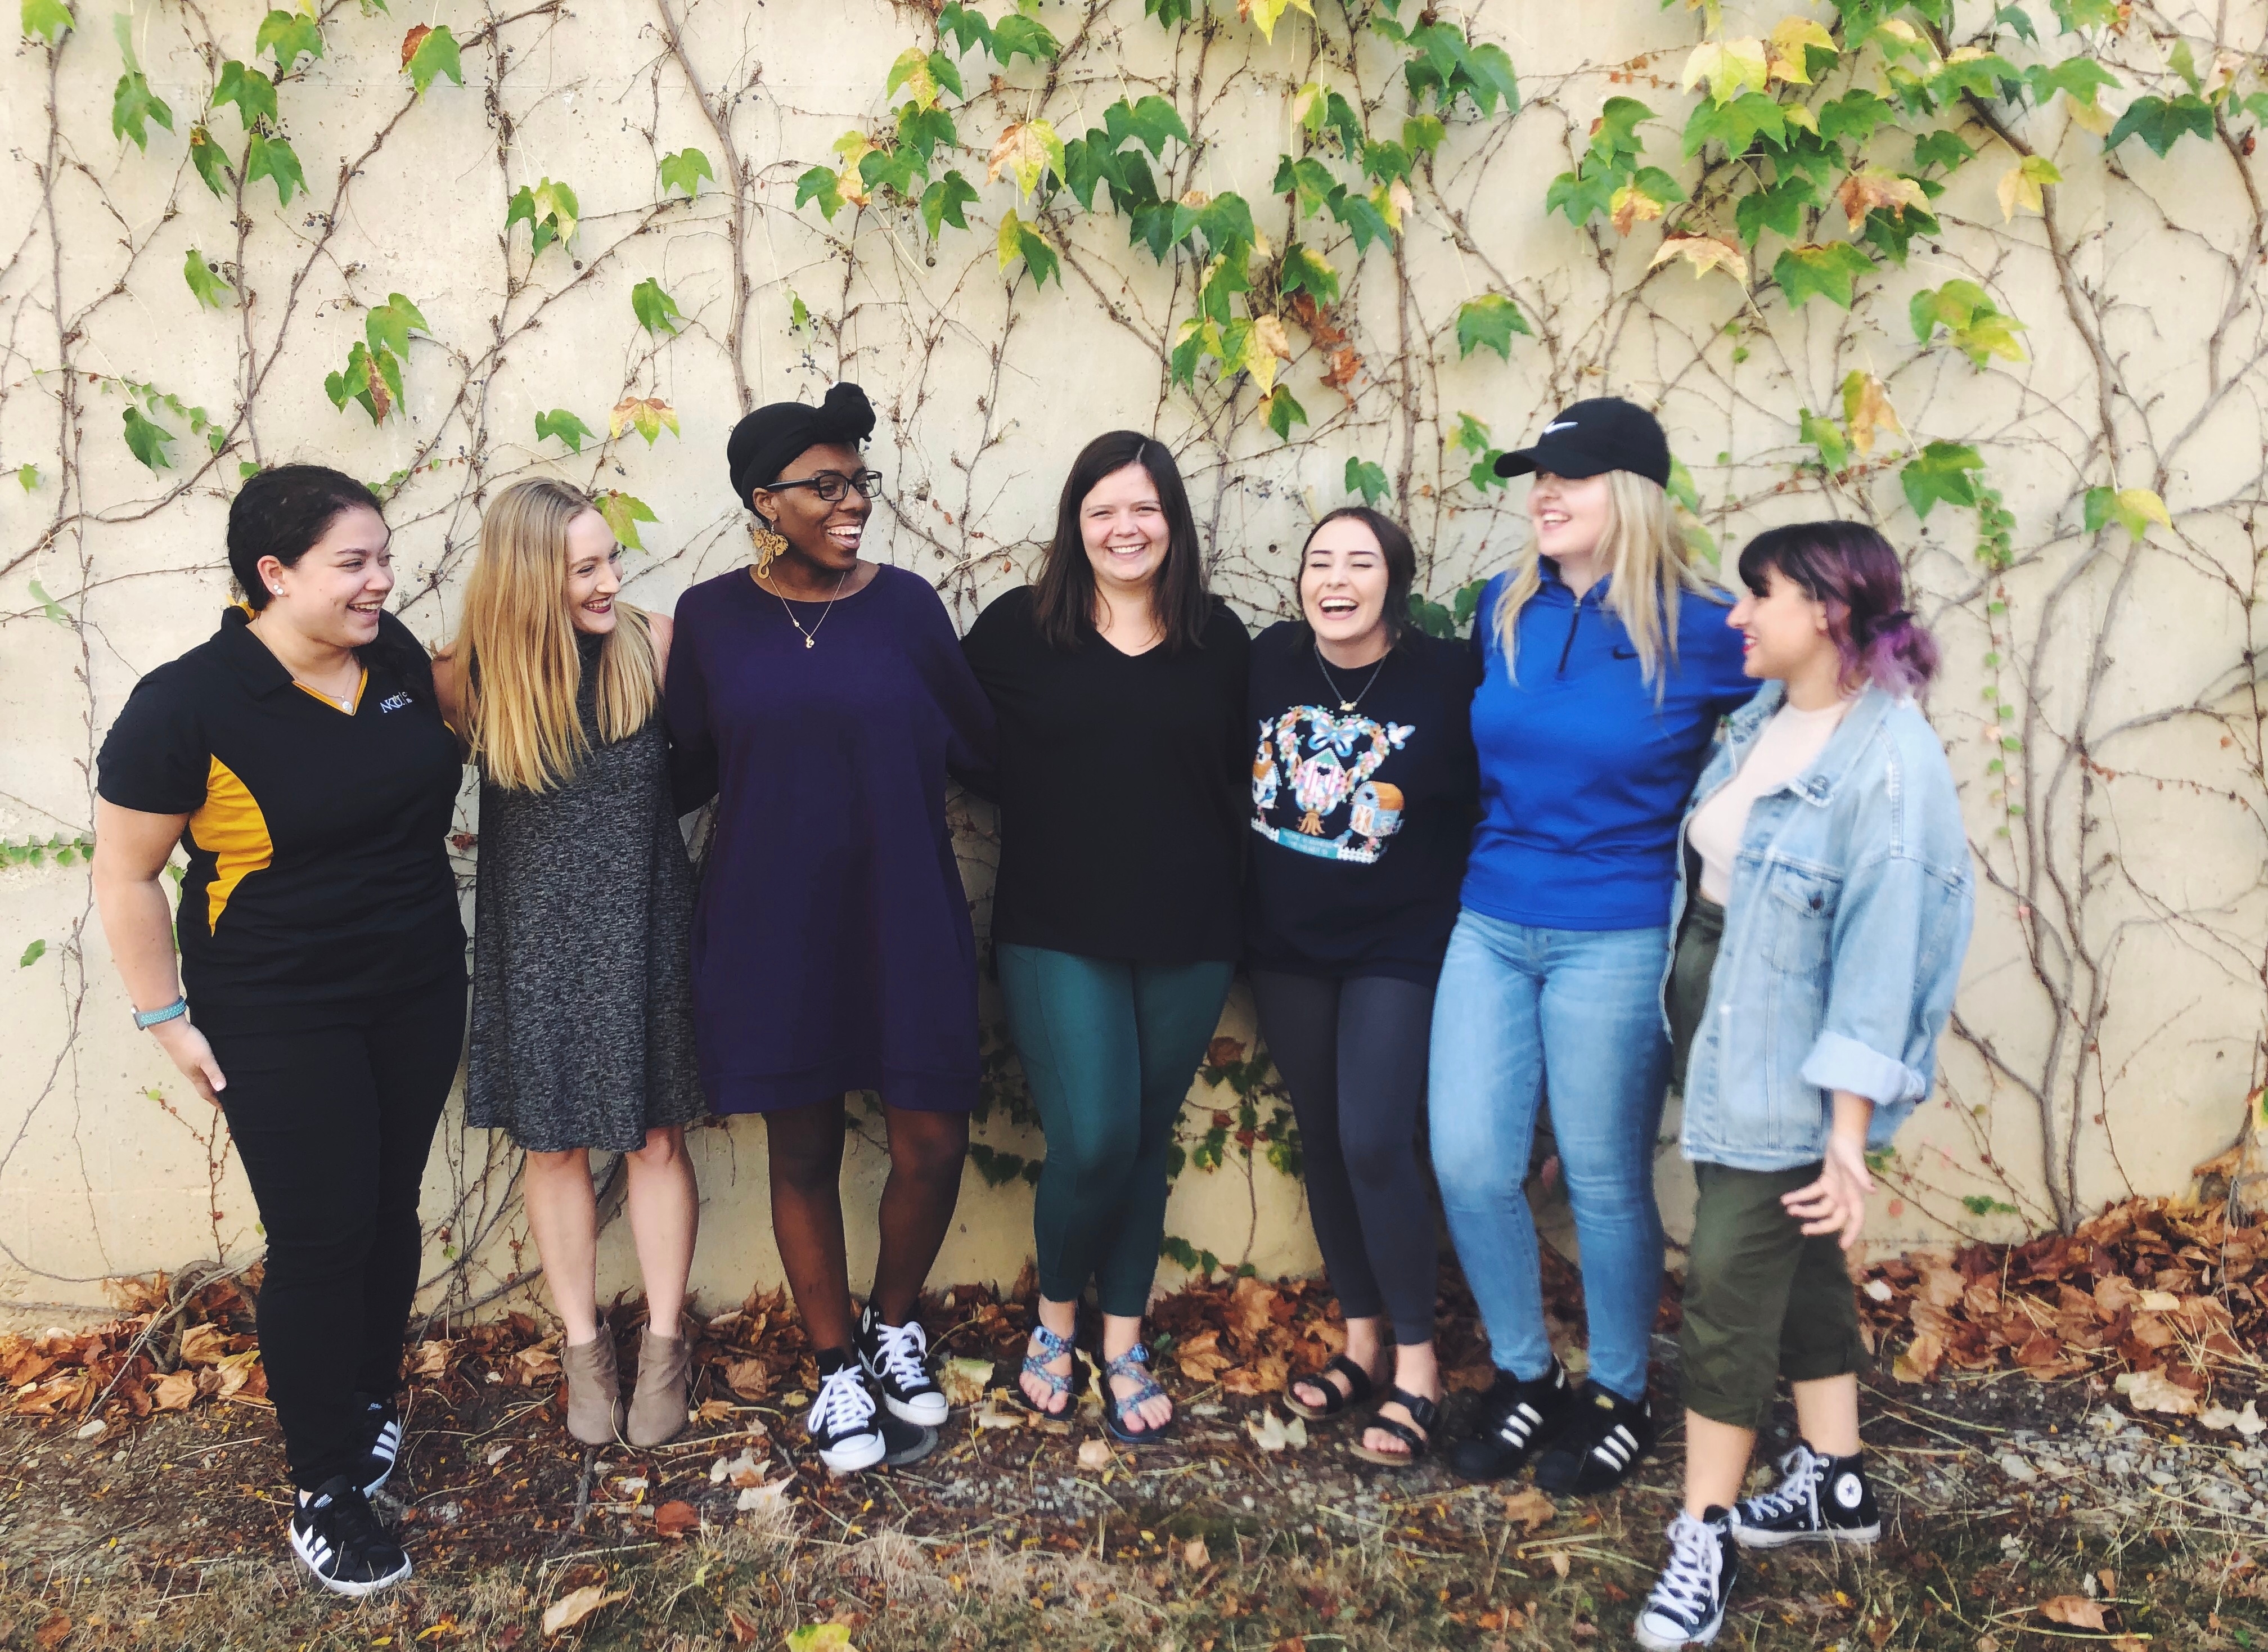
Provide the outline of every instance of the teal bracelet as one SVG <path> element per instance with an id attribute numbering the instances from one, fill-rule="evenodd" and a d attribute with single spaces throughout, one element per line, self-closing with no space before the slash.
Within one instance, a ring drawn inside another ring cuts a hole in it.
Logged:
<path id="1" fill-rule="evenodd" d="M 163 1022 L 180 1017 L 187 1014 L 188 1007 L 186 997 L 182 996 L 168 1005 L 151 1011 L 135 1011 L 133 1017 L 136 1029 L 145 1030 Z"/>

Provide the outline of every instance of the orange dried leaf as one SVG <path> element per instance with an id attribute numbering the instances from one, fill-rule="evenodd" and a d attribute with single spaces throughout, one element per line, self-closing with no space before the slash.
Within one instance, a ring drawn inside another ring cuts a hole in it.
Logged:
<path id="1" fill-rule="evenodd" d="M 2082 1596 L 2066 1595 L 2058 1597 L 2041 1604 L 2038 1609 L 2041 1614 L 2051 1621 L 2073 1627 L 2102 1631 L 2106 1626 L 2102 1604 Z"/>

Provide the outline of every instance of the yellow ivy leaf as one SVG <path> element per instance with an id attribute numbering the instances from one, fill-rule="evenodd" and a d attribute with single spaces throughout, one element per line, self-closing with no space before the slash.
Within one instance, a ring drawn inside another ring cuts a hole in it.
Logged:
<path id="1" fill-rule="evenodd" d="M 1887 34 L 1925 55 L 1932 62 L 1937 61 L 1938 55 L 1935 47 L 1911 24 L 1901 19 L 1893 18 L 1877 25 L 1874 33 Z"/>
<path id="2" fill-rule="evenodd" d="M 939 100 L 939 90 L 925 52 L 918 46 L 909 46 L 894 63 L 886 85 L 885 99 L 891 97 L 902 87 L 915 104 L 923 110 L 934 107 Z"/>
<path id="3" fill-rule="evenodd" d="M 1808 49 L 1815 48 L 1832 53 L 1839 52 L 1829 33 L 1817 20 L 1790 15 L 1775 26 L 1769 40 L 1769 77 L 1800 85 L 1813 84 L 1808 67 Z"/>
<path id="4" fill-rule="evenodd" d="M 609 411 L 610 440 L 619 439 L 625 428 L 634 429 L 652 446 L 664 425 L 674 434 L 681 433 L 678 417 L 671 405 L 659 397 L 625 398 Z"/>
<path id="5" fill-rule="evenodd" d="M 1988 57 L 1996 55 L 1985 48 L 1976 46 L 1958 48 L 1945 59 L 1945 63 L 1949 66 Z"/>
<path id="6" fill-rule="evenodd" d="M 1609 203 L 1610 220 L 1617 232 L 1626 237 L 1638 222 L 1657 219 L 1663 214 L 1661 203 L 1638 188 L 1634 184 L 1625 184 L 1614 191 Z"/>
<path id="7" fill-rule="evenodd" d="M 1706 80 L 1713 101 L 1722 107 L 1747 90 L 1766 91 L 1771 73 L 1764 41 L 1752 38 L 1706 42 L 1695 48 L 1685 67 L 1681 84 L 1687 91 Z"/>
<path id="8" fill-rule="evenodd" d="M 1808 130 L 1816 136 L 1820 131 L 1816 113 L 1808 106 L 1800 103 L 1790 103 L 1781 107 L 1783 117 L 1788 128 Z"/>
<path id="9" fill-rule="evenodd" d="M 2107 136 L 2112 127 L 2115 117 L 2110 110 L 2081 103 L 2066 92 L 2061 94 L 2061 100 L 2068 114 L 2074 122 L 2098 137 Z"/>
<path id="10" fill-rule="evenodd" d="M 1270 313 L 1256 317 L 1253 323 L 1253 337 L 1256 346 L 1263 347 L 1274 358 L 1290 360 L 1292 353 L 1286 330 L 1280 318 Z"/>
<path id="11" fill-rule="evenodd" d="M 1689 261 L 1697 281 L 1712 269 L 1721 269 L 1745 286 L 1749 276 L 1749 262 L 1736 246 L 1713 236 L 1667 236 L 1649 265 L 1655 268 L 1679 256 Z"/>
<path id="12" fill-rule="evenodd" d="M 2062 181 L 2059 169 L 2043 157 L 2034 155 L 2026 157 L 2000 179 L 1996 191 L 2005 221 L 2012 218 L 2020 210 L 2036 214 L 2043 212 L 2043 186 Z"/>
<path id="13" fill-rule="evenodd" d="M 2141 537 L 2140 532 L 2132 526 L 2136 522 L 2154 521 L 2170 531 L 2172 525 L 2169 510 L 2160 496 L 2154 490 L 2143 488 L 2130 488 L 2119 490 L 2115 497 L 2115 507 L 2136 539 Z"/>
<path id="14" fill-rule="evenodd" d="M 987 183 L 998 181 L 1004 170 L 1012 170 L 1022 194 L 1028 197 L 1036 188 L 1043 173 L 1051 167 L 1059 178 L 1068 172 L 1064 144 L 1051 123 L 1042 119 L 1012 123 L 1003 132 L 990 158 L 987 168 Z"/>
<path id="15" fill-rule="evenodd" d="M 1397 237 L 1403 232 L 1404 211 L 1413 204 L 1413 197 L 1403 181 L 1397 179 L 1372 189 L 1369 198 Z"/>
<path id="16" fill-rule="evenodd" d="M 868 135 L 861 130 L 846 131 L 832 146 L 832 151 L 843 158 L 843 171 L 855 174 L 860 159 L 878 147 Z"/>
<path id="17" fill-rule="evenodd" d="M 1014 210 L 1011 208 L 1004 214 L 998 228 L 998 268 L 1005 272 L 1022 251 L 1022 237 L 1025 228 Z"/>
<path id="18" fill-rule="evenodd" d="M 1847 375 L 1842 389 L 1845 422 L 1854 450 L 1862 458 L 1871 454 L 1880 431 L 1904 434 L 1902 424 L 1889 399 L 1882 380 L 1872 374 L 1856 369 Z"/>
<path id="19" fill-rule="evenodd" d="M 1313 18 L 1312 0 L 1239 0 L 1240 19 L 1252 21 L 1261 31 L 1264 38 L 1272 41 L 1273 28 L 1287 9 L 1295 9 Z"/>
<path id="20" fill-rule="evenodd" d="M 1837 191 L 1837 199 L 1844 206 L 1849 228 L 1854 233 L 1863 226 L 1868 215 L 1876 209 L 1887 207 L 1900 216 L 1909 208 L 1926 209 L 1927 196 L 1916 181 L 1892 173 L 1880 167 L 1867 166 L 1849 175 Z"/>

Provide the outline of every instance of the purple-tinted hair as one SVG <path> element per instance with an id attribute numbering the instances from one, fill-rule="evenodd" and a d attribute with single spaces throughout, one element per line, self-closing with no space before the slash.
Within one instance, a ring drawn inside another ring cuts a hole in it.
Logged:
<path id="1" fill-rule="evenodd" d="M 1839 653 L 1845 684 L 1874 683 L 1896 695 L 1918 697 L 1937 672 L 1940 656 L 1935 641 L 1904 607 L 1903 571 L 1896 550 L 1878 531 L 1861 523 L 1835 520 L 1781 527 L 1758 535 L 1743 548 L 1737 564 L 1742 580 L 1758 597 L 1768 594 L 1768 572 L 1774 569 L 1826 608 L 1830 638 Z"/>

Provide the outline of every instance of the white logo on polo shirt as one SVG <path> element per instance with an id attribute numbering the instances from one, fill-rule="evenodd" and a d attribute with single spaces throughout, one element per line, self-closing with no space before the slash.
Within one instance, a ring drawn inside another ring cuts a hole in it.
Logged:
<path id="1" fill-rule="evenodd" d="M 380 703 L 379 710 L 383 713 L 390 712 L 405 708 L 413 703 L 412 696 L 404 690 L 390 697 Z"/>

